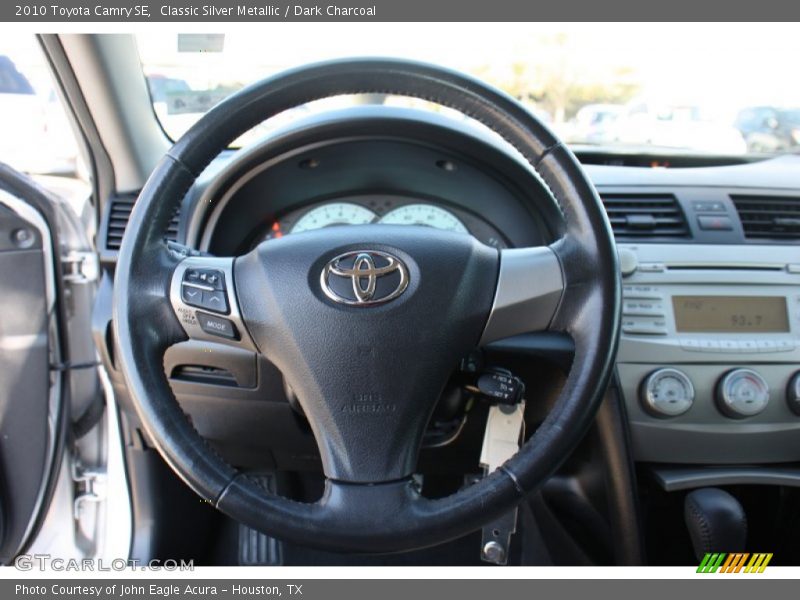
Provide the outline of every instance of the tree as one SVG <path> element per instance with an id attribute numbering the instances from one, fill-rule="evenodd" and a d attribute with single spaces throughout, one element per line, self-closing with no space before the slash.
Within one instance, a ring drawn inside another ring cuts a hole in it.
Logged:
<path id="1" fill-rule="evenodd" d="M 560 123 L 572 117 L 584 105 L 594 103 L 625 103 L 635 96 L 641 87 L 635 69 L 626 65 L 612 65 L 593 56 L 578 44 L 565 32 L 552 35 L 536 36 L 518 60 L 504 68 L 487 65 L 481 69 L 480 75 L 522 101 L 534 103 L 551 114 L 555 122 Z"/>

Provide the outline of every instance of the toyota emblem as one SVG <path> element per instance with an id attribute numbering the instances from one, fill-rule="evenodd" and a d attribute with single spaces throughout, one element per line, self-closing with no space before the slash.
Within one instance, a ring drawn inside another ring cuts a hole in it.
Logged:
<path id="1" fill-rule="evenodd" d="M 341 254 L 330 261 L 324 268 L 321 275 L 321 287 L 326 296 L 337 303 L 356 306 L 368 306 L 385 303 L 401 295 L 408 286 L 409 278 L 407 267 L 399 258 L 387 252 L 359 250 Z"/>

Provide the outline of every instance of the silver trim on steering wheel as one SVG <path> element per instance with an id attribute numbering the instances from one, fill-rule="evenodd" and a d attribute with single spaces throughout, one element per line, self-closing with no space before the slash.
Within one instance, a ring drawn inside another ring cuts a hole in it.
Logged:
<path id="1" fill-rule="evenodd" d="M 225 344 L 254 351 L 258 351 L 244 324 L 237 302 L 233 272 L 233 258 L 203 257 L 188 257 L 178 264 L 173 273 L 170 288 L 170 299 L 173 309 L 185 332 L 192 339 Z M 186 273 L 191 270 L 220 271 L 226 283 L 221 293 L 225 295 L 228 311 L 220 312 L 185 302 L 182 296 L 185 287 L 202 290 L 209 286 L 186 282 Z M 204 316 L 214 322 L 218 322 L 232 325 L 233 337 L 210 333 L 203 329 L 199 320 Z"/>
<path id="2" fill-rule="evenodd" d="M 496 340 L 519 334 L 547 330 L 558 307 L 564 288 L 564 280 L 560 263 L 553 250 L 548 247 L 530 247 L 532 248 L 506 249 L 500 253 L 500 270 L 493 305 L 487 323 L 480 341 L 481 346 Z"/>

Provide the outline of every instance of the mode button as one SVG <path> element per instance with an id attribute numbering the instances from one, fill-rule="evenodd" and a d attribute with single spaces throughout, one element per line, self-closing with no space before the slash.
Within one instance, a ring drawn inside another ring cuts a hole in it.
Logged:
<path id="1" fill-rule="evenodd" d="M 229 339 L 238 339 L 238 332 L 235 326 L 230 320 L 198 311 L 196 315 L 198 323 L 203 331 L 211 335 L 223 337 Z"/>

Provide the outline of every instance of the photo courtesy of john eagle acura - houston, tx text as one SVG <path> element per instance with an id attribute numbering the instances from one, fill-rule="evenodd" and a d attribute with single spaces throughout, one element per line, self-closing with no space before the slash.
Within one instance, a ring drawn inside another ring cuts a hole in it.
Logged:
<path id="1" fill-rule="evenodd" d="M 189 572 L 204 567 L 488 567 L 472 573 L 522 572 L 497 567 L 675 567 L 691 579 L 762 578 L 800 564 L 800 87 L 785 66 L 800 54 L 800 30 L 795 24 L 489 23 L 290 22 L 292 17 L 368 15 L 372 5 L 129 4 L 96 3 L 102 9 L 211 20 L 144 23 L 128 32 L 85 33 L 72 22 L 65 33 L 40 33 L 0 24 L 0 563 L 28 579 L 39 573 Z M 224 27 L 212 19 L 251 12 L 275 19 Z M 285 597 L 303 580 L 262 581 Z"/>

